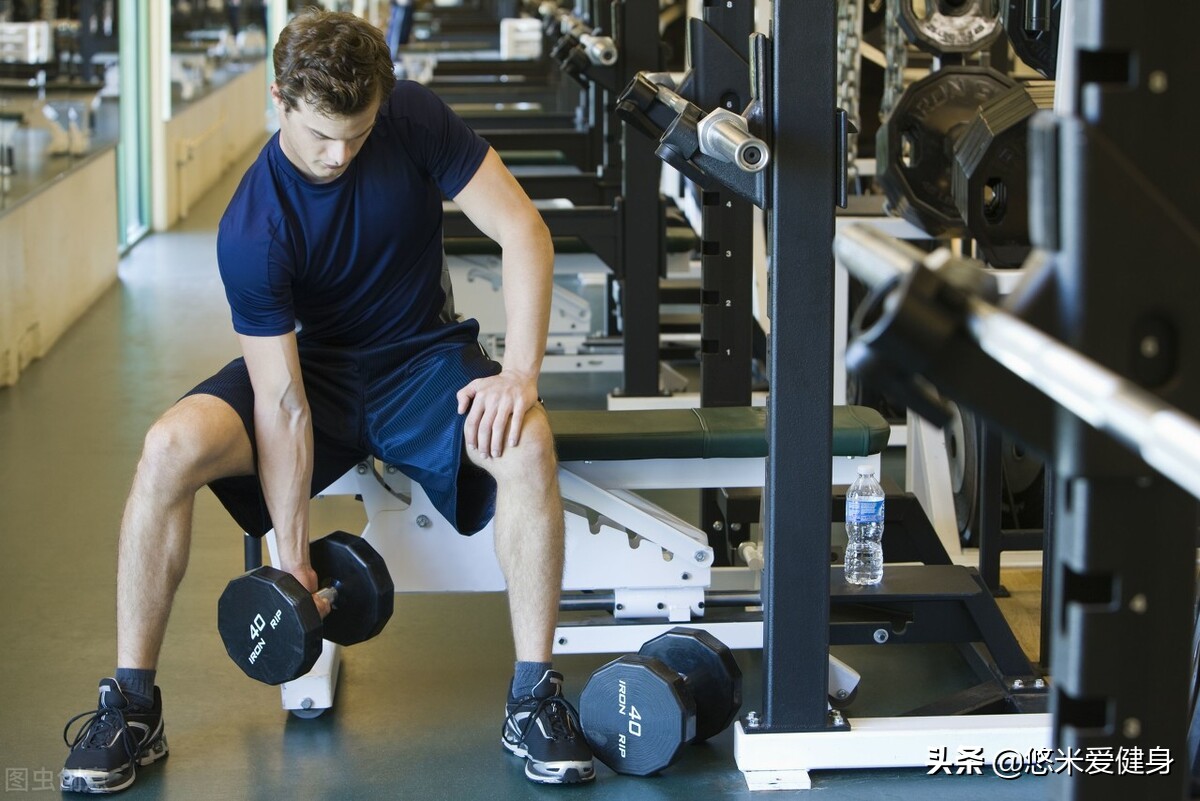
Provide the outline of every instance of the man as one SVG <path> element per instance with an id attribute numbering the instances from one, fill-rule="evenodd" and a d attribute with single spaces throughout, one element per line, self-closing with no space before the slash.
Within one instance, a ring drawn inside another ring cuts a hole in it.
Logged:
<path id="1" fill-rule="evenodd" d="M 394 79 L 389 50 L 379 30 L 353 15 L 312 10 L 292 20 L 274 49 L 275 82 L 270 89 L 281 126 L 243 178 L 220 223 L 217 258 L 244 356 L 197 386 L 156 422 L 147 435 L 123 518 L 119 550 L 117 671 L 101 682 L 98 709 L 80 716 L 62 776 L 63 790 L 107 793 L 130 786 L 138 768 L 167 755 L 155 669 L 172 601 L 187 564 L 194 494 L 208 484 L 244 530 L 255 535 L 276 529 L 281 567 L 313 592 L 318 584 L 308 559 L 308 498 L 370 453 L 413 476 L 460 533 L 475 533 L 495 514 L 496 551 L 507 582 L 517 662 L 509 693 L 502 743 L 525 761 L 526 776 L 540 783 L 575 783 L 594 778 L 593 762 L 574 711 L 561 695 L 562 676 L 549 668 L 563 562 L 563 516 L 548 418 L 537 402 L 537 381 L 547 336 L 553 255 L 548 232 L 536 210 L 491 149 L 427 89 Z M 509 324 L 504 368 L 488 359 L 477 342 L 478 324 L 453 320 L 443 285 L 442 194 L 452 198 L 478 227 L 502 246 L 505 302 Z M 313 595 L 323 615 L 330 607 Z"/>

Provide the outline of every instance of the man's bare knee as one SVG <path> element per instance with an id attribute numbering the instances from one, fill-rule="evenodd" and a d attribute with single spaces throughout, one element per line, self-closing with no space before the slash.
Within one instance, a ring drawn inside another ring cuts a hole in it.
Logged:
<path id="1" fill-rule="evenodd" d="M 556 469 L 557 462 L 554 439 L 549 423 L 548 417 L 543 409 L 539 406 L 532 409 L 525 418 L 518 450 L 531 466 L 542 466 L 551 470 Z"/>
<path id="2" fill-rule="evenodd" d="M 147 432 L 138 469 L 139 477 L 170 486 L 178 491 L 195 491 L 216 478 L 253 473 L 253 459 L 249 439 L 239 417 L 227 403 L 215 397 L 195 395 L 185 398 L 162 415 Z"/>
<path id="3" fill-rule="evenodd" d="M 467 451 L 472 461 L 490 472 L 500 481 L 511 479 L 545 482 L 551 479 L 557 468 L 554 440 L 547 416 L 542 407 L 536 407 L 528 411 L 524 420 L 519 443 L 515 446 L 506 446 L 501 457 L 484 459 L 476 452 Z"/>

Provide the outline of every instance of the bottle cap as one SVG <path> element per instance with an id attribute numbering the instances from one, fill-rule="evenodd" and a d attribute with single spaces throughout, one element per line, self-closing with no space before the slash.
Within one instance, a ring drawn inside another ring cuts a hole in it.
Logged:
<path id="1" fill-rule="evenodd" d="M 874 475 L 875 469 L 872 465 L 868 464 L 862 464 L 857 467 L 857 471 L 858 475 L 863 476 L 870 475 Z"/>

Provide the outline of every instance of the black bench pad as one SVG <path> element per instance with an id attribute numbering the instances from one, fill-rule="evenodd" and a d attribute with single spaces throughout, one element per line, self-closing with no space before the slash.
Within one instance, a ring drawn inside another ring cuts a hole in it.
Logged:
<path id="1" fill-rule="evenodd" d="M 724 407 L 718 408 L 627 410 L 549 411 L 554 436 L 560 461 L 709 458 L 749 458 L 767 456 L 767 444 L 765 435 L 766 409 L 762 407 Z M 871 456 L 886 447 L 891 427 L 877 410 L 859 406 L 835 406 L 833 412 L 833 456 Z"/>

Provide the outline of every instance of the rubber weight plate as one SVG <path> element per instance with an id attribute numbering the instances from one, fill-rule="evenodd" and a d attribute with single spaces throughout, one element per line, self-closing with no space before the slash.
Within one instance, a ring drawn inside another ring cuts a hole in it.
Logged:
<path id="1" fill-rule="evenodd" d="M 310 559 L 322 588 L 333 585 L 339 592 L 332 611 L 324 620 L 324 638 L 341 645 L 352 645 L 374 637 L 381 631 L 393 613 L 395 589 L 384 559 L 362 538 L 340 530 L 310 543 Z"/>
<path id="2" fill-rule="evenodd" d="M 990 68 L 966 66 L 948 66 L 912 84 L 903 94 L 877 135 L 877 155 L 880 161 L 878 179 L 885 193 L 889 209 L 935 237 L 950 233 L 960 233 L 964 224 L 954 199 L 952 180 L 955 142 L 974 118 L 980 106 L 1017 85 L 1012 79 Z"/>
<path id="3" fill-rule="evenodd" d="M 956 142 L 954 151 L 953 190 L 956 206 L 968 232 L 977 241 L 981 257 L 994 267 L 1016 267 L 1022 264 L 1030 251 L 1028 159 L 1027 155 L 1028 119 L 1039 109 L 1024 88 L 1018 86 L 996 96 L 983 105 L 964 133 Z"/>
<path id="4" fill-rule="evenodd" d="M 231 580 L 218 601 L 219 632 L 231 659 L 250 677 L 268 684 L 279 684 L 307 673 L 315 663 L 322 650 L 321 620 L 308 591 L 291 575 L 268 565 Z"/>
<path id="5" fill-rule="evenodd" d="M 696 707 L 685 687 L 683 678 L 660 662 L 640 655 L 626 655 L 603 666 L 593 674 L 581 694 L 579 710 L 582 728 L 595 756 L 617 773 L 643 776 L 655 774 L 673 763 L 696 734 Z"/>
<path id="6" fill-rule="evenodd" d="M 1004 20 L 1004 26 L 1015 53 L 1023 62 L 1047 78 L 1055 79 L 1056 71 L 1061 10 L 1061 0 L 1006 0 Z"/>
<path id="7" fill-rule="evenodd" d="M 991 44 L 1001 33 L 1002 27 L 997 0 L 895 0 L 900 2 L 899 24 L 910 41 L 924 51 L 937 55 L 949 53 L 971 53 Z"/>
<path id="8" fill-rule="evenodd" d="M 707 631 L 677 627 L 649 641 L 640 649 L 639 654 L 659 660 L 673 671 L 685 676 L 686 686 L 696 705 L 696 742 L 702 742 L 723 731 L 736 717 L 742 702 L 742 674 L 730 649 Z"/>

